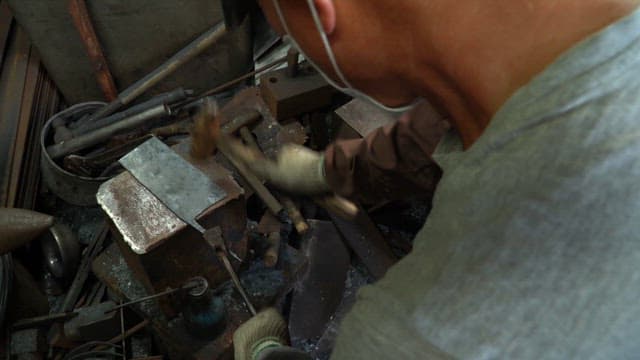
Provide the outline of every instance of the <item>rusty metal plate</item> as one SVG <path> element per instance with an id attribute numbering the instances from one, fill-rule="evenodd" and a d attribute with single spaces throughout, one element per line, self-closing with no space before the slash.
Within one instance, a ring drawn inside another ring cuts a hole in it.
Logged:
<path id="1" fill-rule="evenodd" d="M 214 183 L 204 174 L 177 154 L 161 141 L 154 137 L 132 151 L 119 161 L 138 181 L 155 195 L 167 208 L 181 219 L 201 232 L 206 230 L 194 220 L 204 211 L 227 196 L 226 192 Z"/>
<path id="2" fill-rule="evenodd" d="M 370 133 L 379 128 L 385 126 L 395 123 L 397 120 L 394 116 L 370 103 L 359 99 L 355 99 L 335 110 L 335 114 L 362 137 L 366 137 Z"/>
<path id="3" fill-rule="evenodd" d="M 287 73 L 287 69 L 281 69 L 266 73 L 260 77 L 260 85 L 261 93 L 274 117 L 279 121 L 286 120 L 295 116 L 323 108 L 331 104 L 333 94 L 336 90 L 327 83 L 321 75 L 317 74 L 311 74 L 301 71 L 301 74 L 295 77 L 290 77 Z"/>

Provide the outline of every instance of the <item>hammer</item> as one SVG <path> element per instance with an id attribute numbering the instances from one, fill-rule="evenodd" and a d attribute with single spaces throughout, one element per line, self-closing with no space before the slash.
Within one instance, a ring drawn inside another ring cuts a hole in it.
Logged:
<path id="1" fill-rule="evenodd" d="M 219 110 L 215 101 L 206 99 L 193 124 L 191 155 L 197 159 L 203 159 L 214 153 L 216 148 L 227 158 L 254 189 L 275 216 L 282 210 L 282 206 L 248 167 L 234 155 L 242 154 L 241 158 L 253 161 L 261 161 L 266 162 L 271 161 L 262 154 L 255 150 L 247 147 L 221 130 Z M 314 197 L 315 202 L 329 211 L 349 220 L 354 219 L 359 211 L 357 206 L 350 201 L 337 195 L 333 194 L 328 196 Z"/>

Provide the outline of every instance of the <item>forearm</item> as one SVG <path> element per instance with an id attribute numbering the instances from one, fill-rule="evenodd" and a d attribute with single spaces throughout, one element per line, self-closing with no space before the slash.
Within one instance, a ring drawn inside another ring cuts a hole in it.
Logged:
<path id="1" fill-rule="evenodd" d="M 412 116 L 403 119 L 392 125 L 375 130 L 365 138 L 353 140 L 340 140 L 329 146 L 325 152 L 325 170 L 326 178 L 332 190 L 341 195 L 369 202 L 398 199 L 417 194 L 431 195 L 441 175 L 441 171 L 430 157 L 437 144 L 448 128 L 444 120 L 433 116 Z"/>

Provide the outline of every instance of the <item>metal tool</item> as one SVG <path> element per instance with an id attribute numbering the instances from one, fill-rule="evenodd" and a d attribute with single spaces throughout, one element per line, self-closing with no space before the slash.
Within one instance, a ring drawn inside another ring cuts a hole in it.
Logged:
<path id="1" fill-rule="evenodd" d="M 253 172 L 239 160 L 234 157 L 228 146 L 228 136 L 222 132 L 220 125 L 218 109 L 216 102 L 206 98 L 201 109 L 195 120 L 194 132 L 192 134 L 192 155 L 197 158 L 205 158 L 210 155 L 217 146 L 222 154 L 228 159 L 274 215 L 276 215 L 284 208 L 280 203 Z"/>
<path id="2" fill-rule="evenodd" d="M 30 328 L 34 328 L 44 326 L 49 326 L 54 323 L 59 322 L 63 322 L 72 318 L 78 315 L 77 312 L 69 312 L 65 313 L 52 314 L 20 320 L 11 324 L 11 330 L 20 330 Z"/>
<path id="3" fill-rule="evenodd" d="M 207 230 L 203 235 L 205 239 L 215 250 L 220 260 L 228 272 L 236 288 L 242 297 L 247 307 L 254 317 L 257 313 L 255 308 L 252 304 L 241 283 L 227 256 L 227 251 L 220 227 L 215 227 L 215 228 Z"/>
<path id="4" fill-rule="evenodd" d="M 90 132 L 113 124 L 157 106 L 163 104 L 169 105 L 185 99 L 192 94 L 192 90 L 186 90 L 182 88 L 179 88 L 175 90 L 155 96 L 149 100 L 104 118 L 91 122 L 83 122 L 83 124 L 77 128 L 71 130 L 71 135 L 74 137 L 85 134 Z"/>
<path id="5" fill-rule="evenodd" d="M 143 297 L 124 303 L 122 303 L 105 311 L 108 312 L 115 311 L 123 308 L 143 302 L 170 295 L 181 291 L 185 291 L 202 288 L 208 288 L 208 283 L 205 278 L 200 277 L 196 277 L 187 282 L 186 284 L 178 288 L 173 289 L 169 289 L 165 291 L 152 295 Z"/>
<path id="6" fill-rule="evenodd" d="M 221 236 L 210 236 L 214 233 L 203 228 L 196 220 L 201 213 L 220 200 L 227 196 L 226 192 L 215 184 L 199 170 L 182 158 L 157 138 L 153 138 L 142 145 L 120 160 L 121 164 L 162 203 L 180 219 L 201 233 L 210 244 L 215 239 L 214 249 L 252 313 L 255 314 L 255 310 L 251 304 L 228 258 L 228 252 Z"/>

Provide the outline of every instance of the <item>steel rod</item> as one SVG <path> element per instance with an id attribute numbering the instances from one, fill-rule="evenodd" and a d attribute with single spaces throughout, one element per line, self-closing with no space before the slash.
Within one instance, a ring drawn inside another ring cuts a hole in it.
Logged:
<path id="1" fill-rule="evenodd" d="M 86 5 L 85 0 L 69 0 L 68 9 L 74 24 L 79 34 L 95 73 L 96 80 L 107 101 L 113 101 L 117 96 L 117 89 L 101 45 L 94 28 Z"/>
<path id="2" fill-rule="evenodd" d="M 157 117 L 169 115 L 170 111 L 167 105 L 161 104 L 140 113 L 136 114 L 128 118 L 108 126 L 59 144 L 50 146 L 46 149 L 50 157 L 55 160 L 78 151 L 91 147 L 107 140 L 116 134 L 122 131 L 133 129 L 142 125 L 149 120 Z"/>
<path id="3" fill-rule="evenodd" d="M 156 106 L 163 104 L 169 105 L 175 102 L 186 99 L 190 92 L 183 89 L 184 88 L 179 88 L 170 92 L 156 96 L 147 101 L 131 107 L 128 109 L 97 120 L 92 122 L 84 122 L 84 124 L 77 128 L 70 131 L 74 137 L 76 136 L 83 135 L 97 129 L 111 125 L 120 121 L 126 118 L 145 111 Z"/>

